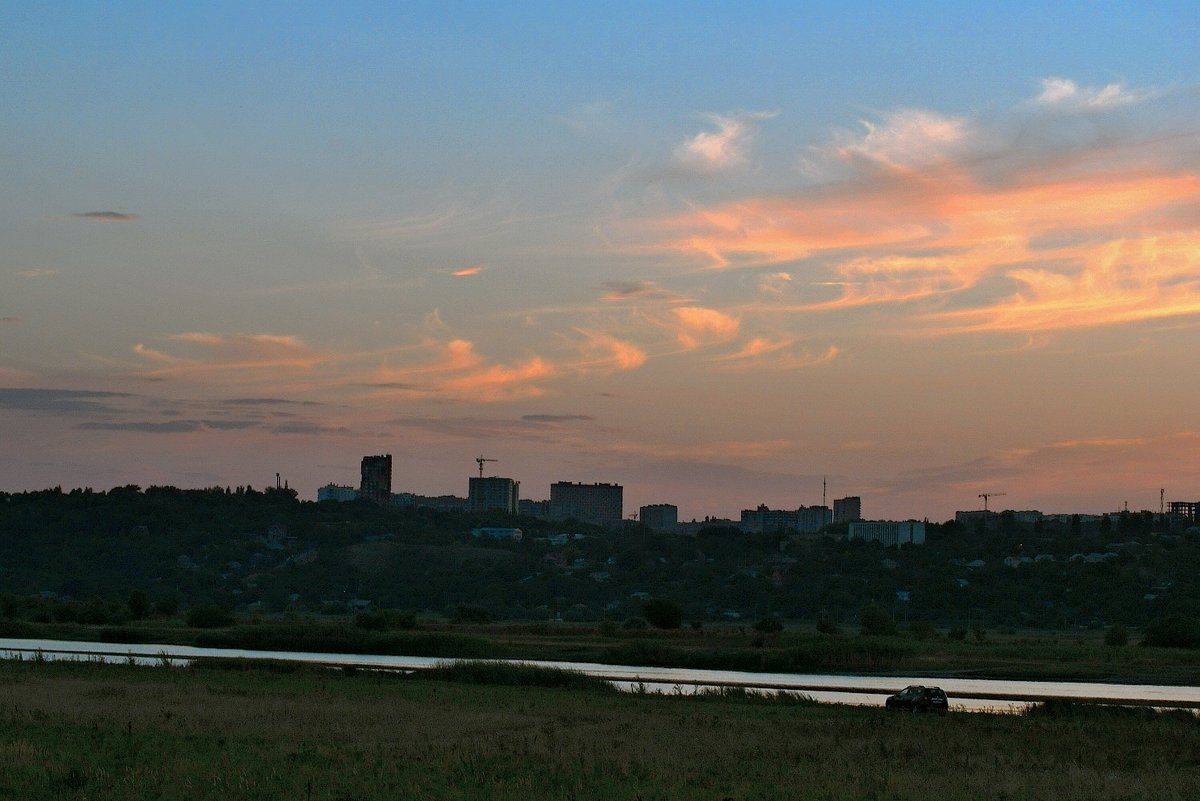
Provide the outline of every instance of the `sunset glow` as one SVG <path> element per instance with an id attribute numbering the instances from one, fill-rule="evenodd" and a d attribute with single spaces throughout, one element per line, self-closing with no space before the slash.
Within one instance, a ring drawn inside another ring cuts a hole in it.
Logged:
<path id="1" fill-rule="evenodd" d="M 733 515 L 761 503 L 787 508 L 857 494 L 870 517 L 943 519 L 997 491 L 1015 508 L 1092 512 L 1200 497 L 1197 409 L 1200 393 L 1200 61 L 1194 10 L 1162 6 L 1130 19 L 1018 4 L 994 9 L 759 8 L 678 14 L 678 9 L 410 5 L 302 12 L 223 4 L 176 9 L 80 4 L 61 9 L 8 7 L 0 11 L 1 105 L 0 204 L 0 487 L 268 484 L 278 471 L 308 498 L 325 482 L 355 484 L 362 454 L 394 453 L 396 491 L 462 495 L 480 452 L 499 460 L 488 469 L 520 481 L 522 497 L 543 499 L 554 480 L 623 483 L 627 505 L 676 503 L 683 519 Z"/>

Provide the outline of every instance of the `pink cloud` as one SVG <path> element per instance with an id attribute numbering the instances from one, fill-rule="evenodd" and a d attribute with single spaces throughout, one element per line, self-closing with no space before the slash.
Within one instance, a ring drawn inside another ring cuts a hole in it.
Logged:
<path id="1" fill-rule="evenodd" d="M 683 348 L 689 350 L 715 343 L 725 342 L 736 336 L 740 324 L 736 318 L 715 309 L 693 306 L 674 308 L 670 310 L 670 319 L 673 325 L 676 339 Z"/>

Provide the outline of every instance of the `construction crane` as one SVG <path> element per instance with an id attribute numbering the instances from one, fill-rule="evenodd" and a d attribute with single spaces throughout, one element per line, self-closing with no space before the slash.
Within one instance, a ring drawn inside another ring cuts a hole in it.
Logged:
<path id="1" fill-rule="evenodd" d="M 995 497 L 1006 495 L 1006 493 L 1002 492 L 997 492 L 993 493 L 982 493 L 977 496 L 984 500 L 984 512 L 988 511 L 988 502 L 990 498 Z"/>
<path id="2" fill-rule="evenodd" d="M 487 462 L 497 462 L 497 459 L 486 458 L 481 455 L 475 459 L 479 467 L 479 477 L 483 479 L 484 463 Z"/>

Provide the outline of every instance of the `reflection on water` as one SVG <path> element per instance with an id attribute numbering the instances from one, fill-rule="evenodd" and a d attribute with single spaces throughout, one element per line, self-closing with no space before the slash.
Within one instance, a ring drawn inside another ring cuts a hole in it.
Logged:
<path id="1" fill-rule="evenodd" d="M 951 697 L 951 709 L 974 711 L 1015 711 L 1034 701 L 1052 698 L 1076 699 L 1112 703 L 1134 703 L 1165 707 L 1200 708 L 1200 687 L 1182 686 L 1042 681 L 1022 681 L 904 676 L 896 677 L 771 673 L 630 666 L 529 660 L 519 660 L 526 664 L 575 670 L 611 680 L 621 689 L 669 693 L 693 693 L 705 688 L 739 687 L 751 690 L 797 692 L 821 702 L 881 706 L 886 696 L 910 684 L 940 685 Z M 209 648 L 160 644 L 114 644 L 74 641 L 0 638 L 0 657 L 93 660 L 112 662 L 183 665 L 196 658 L 253 658 L 391 670 L 421 670 L 449 660 L 444 658 Z"/>

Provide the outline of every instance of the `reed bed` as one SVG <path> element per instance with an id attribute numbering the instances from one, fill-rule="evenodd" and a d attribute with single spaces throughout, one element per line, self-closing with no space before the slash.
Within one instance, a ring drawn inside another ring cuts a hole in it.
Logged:
<path id="1" fill-rule="evenodd" d="M 283 673 L 261 664 L 230 670 L 0 661 L 0 798 L 41 799 L 500 799 L 966 799 L 1194 799 L 1200 789 L 1200 723 L 1189 714 L 1093 714 L 1075 709 L 1047 709 L 1031 715 L 952 714 L 944 718 L 894 714 L 872 709 L 765 700 L 725 693 L 694 696 L 621 694 L 603 686 L 577 686 L 560 677 L 542 680 L 494 666 L 481 674 L 408 677 L 392 673 L 305 668 Z"/>

